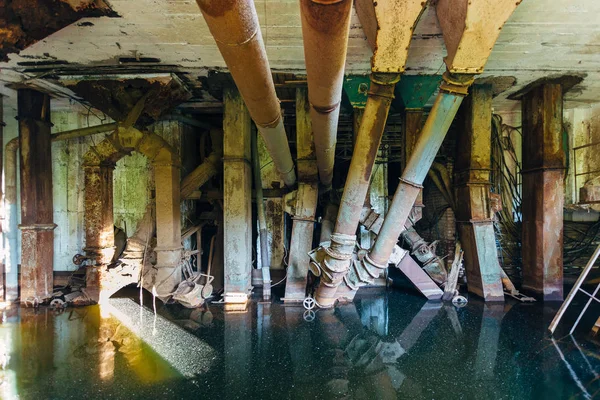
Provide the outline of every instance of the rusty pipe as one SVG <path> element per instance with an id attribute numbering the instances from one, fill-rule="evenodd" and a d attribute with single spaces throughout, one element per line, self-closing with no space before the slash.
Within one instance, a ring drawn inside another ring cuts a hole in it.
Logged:
<path id="1" fill-rule="evenodd" d="M 352 5 L 352 0 L 300 0 L 300 8 L 308 86 L 308 94 L 318 170 L 321 183 L 326 187 L 330 187 L 332 182 L 336 141 L 347 49 L 350 20 Z"/>
<path id="2" fill-rule="evenodd" d="M 204 160 L 204 161 L 183 179 L 181 185 L 181 199 L 188 199 L 194 191 L 200 188 L 214 176 L 218 173 L 221 167 L 223 155 L 223 134 L 221 129 L 212 128 L 210 131 L 212 150 L 210 154 Z"/>
<path id="3" fill-rule="evenodd" d="M 118 127 L 118 123 L 108 123 L 104 124 L 98 125 L 66 131 L 61 132 L 57 133 L 51 135 L 51 141 L 59 141 L 66 140 L 88 136 L 109 131 L 115 131 Z"/>
<path id="4" fill-rule="evenodd" d="M 17 252 L 18 238 L 17 188 L 17 166 L 19 143 L 19 138 L 17 137 L 9 141 L 5 147 L 5 181 L 4 204 L 6 215 L 3 228 L 4 236 L 5 264 L 6 282 L 5 280 L 6 289 L 5 298 L 7 302 L 12 302 L 17 300 L 18 296 L 18 256 Z"/>
<path id="5" fill-rule="evenodd" d="M 388 260 L 404 227 L 425 178 L 431 166 L 463 99 L 467 95 L 468 87 L 473 83 L 473 75 L 467 74 L 458 75 L 446 72 L 438 94 L 413 151 L 404 170 L 391 204 L 378 236 L 369 254 L 364 258 L 369 262 L 378 267 L 387 266 Z"/>
<path id="6" fill-rule="evenodd" d="M 323 250 L 326 254 L 320 264 L 321 274 L 321 280 L 316 292 L 316 302 L 323 308 L 332 307 L 336 299 L 335 293 L 349 269 L 355 245 L 357 229 L 362 209 L 369 185 L 372 171 L 383 133 L 396 84 L 400 78 L 400 74 L 373 74 L 371 76 L 371 82 L 366 105 L 357 137 L 339 209 L 334 232 L 331 236 L 331 244 L 323 246 Z"/>
<path id="7" fill-rule="evenodd" d="M 283 123 L 279 101 L 277 97 L 253 0 L 197 0 L 198 5 L 246 105 L 250 114 L 260 133 L 273 160 L 274 164 L 282 179 L 287 186 L 293 186 L 296 180 L 296 176 L 289 146 Z"/>

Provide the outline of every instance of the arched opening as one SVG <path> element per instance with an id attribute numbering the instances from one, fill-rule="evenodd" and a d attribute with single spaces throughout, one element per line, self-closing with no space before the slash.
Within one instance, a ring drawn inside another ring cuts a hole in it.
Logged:
<path id="1" fill-rule="evenodd" d="M 140 272 L 134 267 L 141 268 L 143 263 L 133 263 L 129 265 L 133 270 L 116 274 L 106 268 L 115 254 L 114 228 L 116 215 L 119 223 L 125 226 L 128 220 L 132 223 L 137 215 L 115 212 L 115 182 L 120 186 L 118 163 L 136 162 L 143 165 L 143 161 L 137 157 L 143 157 L 151 164 L 155 189 L 154 207 L 144 206 L 144 216 L 140 219 L 133 236 L 144 236 L 148 239 L 156 226 L 156 268 L 152 277 L 159 295 L 172 291 L 180 281 L 180 274 L 176 273 L 181 257 L 180 187 L 180 162 L 179 157 L 172 147 L 156 134 L 137 130 L 133 128 L 124 129 L 120 128 L 100 143 L 89 150 L 84 157 L 85 183 L 85 200 L 86 254 L 93 262 L 87 273 L 86 282 L 88 295 L 97 301 L 107 298 L 122 287 L 137 281 Z M 137 191 L 142 189 L 144 185 L 137 181 Z M 123 188 L 119 186 L 120 195 L 116 197 L 121 201 Z M 123 158 L 139 152 L 139 156 L 132 158 Z M 146 200 L 150 199 L 149 191 L 146 189 Z M 118 212 L 121 204 L 116 204 Z M 126 228 L 129 233 L 134 231 Z"/>

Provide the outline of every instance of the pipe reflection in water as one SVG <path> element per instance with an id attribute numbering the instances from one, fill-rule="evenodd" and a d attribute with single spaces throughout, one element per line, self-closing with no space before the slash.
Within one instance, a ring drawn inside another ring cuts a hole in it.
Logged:
<path id="1" fill-rule="evenodd" d="M 473 298 L 464 308 L 457 309 L 404 293 L 392 292 L 373 298 L 369 292 L 359 295 L 355 302 L 332 310 L 318 310 L 312 322 L 304 321 L 304 308 L 252 302 L 246 313 L 227 313 L 217 306 L 206 309 L 178 311 L 166 306 L 158 307 L 157 336 L 152 335 L 153 311 L 144 307 L 140 325 L 137 304 L 127 299 L 119 299 L 116 305 L 123 321 L 101 314 L 98 307 L 72 309 L 58 315 L 49 310 L 21 309 L 24 324 L 19 324 L 17 312 L 6 310 L 0 328 L 0 343 L 8 347 L 11 357 L 5 370 L 0 370 L 0 397 L 10 399 L 17 395 L 21 398 L 121 398 L 128 396 L 143 398 L 241 398 L 245 400 L 273 398 L 400 398 L 421 399 L 444 398 L 513 398 L 525 399 L 586 397 L 600 391 L 600 382 L 596 371 L 600 368 L 597 347 L 583 338 L 575 343 L 568 338 L 552 343 L 545 333 L 549 316 L 557 307 L 516 304 L 510 309 L 495 307 Z M 129 329 L 129 317 L 135 321 L 136 334 Z M 188 326 L 194 335 L 179 328 L 178 324 Z M 174 323 L 165 319 L 165 313 L 171 313 Z M 215 317 L 210 321 L 204 321 L 208 315 Z"/>

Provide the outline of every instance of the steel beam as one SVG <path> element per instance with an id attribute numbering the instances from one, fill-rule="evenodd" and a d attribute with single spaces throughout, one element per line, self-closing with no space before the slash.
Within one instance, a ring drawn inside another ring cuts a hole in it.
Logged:
<path id="1" fill-rule="evenodd" d="M 224 91 L 224 119 L 223 123 L 224 139 L 224 245 L 224 297 L 225 303 L 246 304 L 251 287 L 252 249 L 252 221 L 251 198 L 252 191 L 251 154 L 251 119 L 243 100 L 236 89 L 227 87 Z"/>
<path id="2" fill-rule="evenodd" d="M 456 214 L 461 242 L 464 250 L 465 264 L 469 292 L 482 297 L 487 301 L 503 301 L 504 297 L 493 224 L 493 218 L 490 201 L 491 139 L 492 89 L 491 85 L 473 85 L 470 90 L 470 95 L 463 106 L 464 114 L 464 125 L 463 134 L 458 137 L 455 169 L 456 207 Z"/>
<path id="3" fill-rule="evenodd" d="M 526 93 L 522 99 L 523 153 L 523 198 L 522 205 L 523 227 L 523 288 L 548 301 L 563 300 L 563 215 L 565 154 L 562 144 L 562 135 L 563 89 L 559 83 L 543 83 Z"/>
<path id="4" fill-rule="evenodd" d="M 54 237 L 53 231 L 56 226 L 53 221 L 52 171 L 50 105 L 50 96 L 30 89 L 19 89 L 18 94 L 18 114 L 20 143 L 21 187 L 21 223 L 19 227 L 22 232 L 21 281 L 21 301 L 32 300 L 40 301 L 50 296 L 53 291 L 53 267 Z"/>

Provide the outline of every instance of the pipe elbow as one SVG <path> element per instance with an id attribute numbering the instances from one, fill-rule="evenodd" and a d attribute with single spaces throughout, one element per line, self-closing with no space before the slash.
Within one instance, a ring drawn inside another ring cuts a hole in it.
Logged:
<path id="1" fill-rule="evenodd" d="M 7 143 L 5 146 L 5 151 L 8 152 L 16 152 L 20 145 L 19 137 L 16 137 L 7 142 Z"/>

